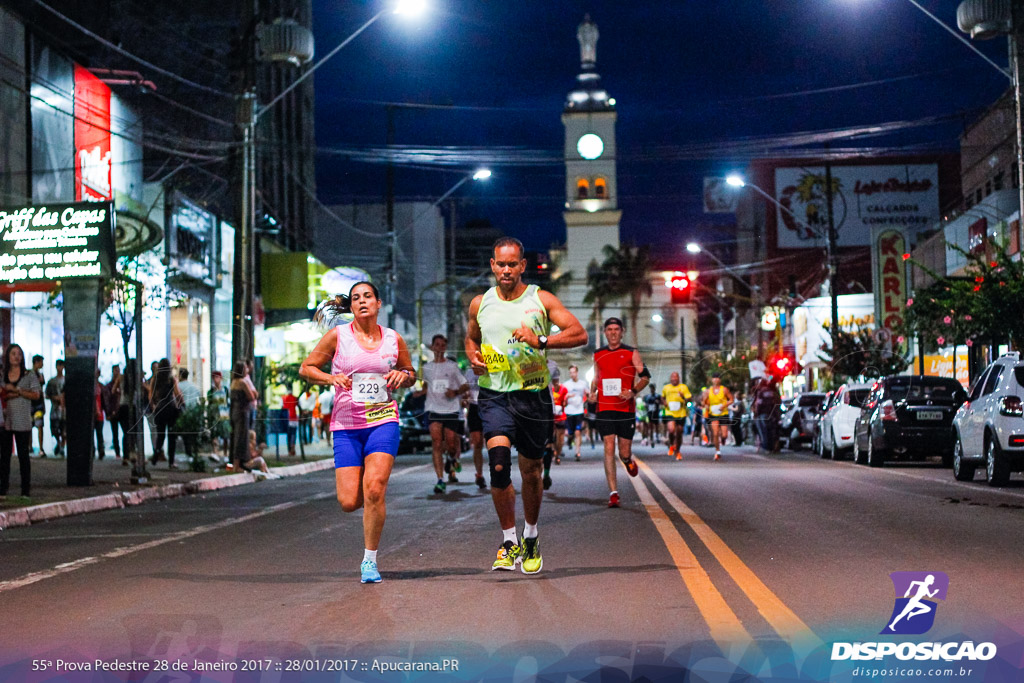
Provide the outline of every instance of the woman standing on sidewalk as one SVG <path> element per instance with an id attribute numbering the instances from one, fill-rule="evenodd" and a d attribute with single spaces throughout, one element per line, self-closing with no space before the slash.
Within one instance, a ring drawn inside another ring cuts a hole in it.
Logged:
<path id="1" fill-rule="evenodd" d="M 379 325 L 376 320 L 382 304 L 377 288 L 369 282 L 358 282 L 350 289 L 349 296 L 340 296 L 321 305 L 316 317 L 319 322 L 335 319 L 338 315 L 352 313 L 355 319 L 352 323 L 339 325 L 328 331 L 303 363 L 299 374 L 304 378 L 319 385 L 332 385 L 336 392 L 332 410 L 331 427 L 334 445 L 337 497 L 344 511 L 351 512 L 365 506 L 363 521 L 365 547 L 361 570 L 361 583 L 375 583 L 381 580 L 376 561 L 378 545 L 386 515 L 385 494 L 400 440 L 397 405 L 391 393 L 395 388 L 411 386 L 416 380 L 406 343 L 396 331 Z M 322 368 L 329 365 L 331 371 L 325 372 Z"/>
<path id="2" fill-rule="evenodd" d="M 239 360 L 233 365 L 229 396 L 230 403 L 229 416 L 231 430 L 230 441 L 230 461 L 234 467 L 242 469 L 250 458 L 249 451 L 249 433 L 252 428 L 252 417 L 253 409 L 256 403 L 257 393 L 252 385 L 246 381 L 248 374 L 248 366 L 246 361 Z"/>
<path id="3" fill-rule="evenodd" d="M 160 360 L 152 381 L 152 386 L 150 394 L 150 405 L 156 428 L 156 439 L 155 452 L 151 462 L 155 465 L 163 448 L 165 433 L 169 438 L 167 454 L 170 469 L 177 469 L 174 462 L 177 438 L 177 434 L 173 428 L 184 404 L 184 400 L 175 375 L 168 359 L 164 358 Z"/>
<path id="4" fill-rule="evenodd" d="M 40 398 L 41 392 L 38 377 L 35 372 L 29 372 L 26 367 L 24 353 L 19 344 L 10 344 L 5 351 L 3 366 L 3 386 L 4 418 L 2 431 L 0 431 L 0 497 L 8 494 L 13 446 L 17 446 L 21 484 L 21 495 L 26 497 L 30 495 L 31 469 L 29 454 L 31 443 L 31 432 L 33 424 L 32 403 Z"/>

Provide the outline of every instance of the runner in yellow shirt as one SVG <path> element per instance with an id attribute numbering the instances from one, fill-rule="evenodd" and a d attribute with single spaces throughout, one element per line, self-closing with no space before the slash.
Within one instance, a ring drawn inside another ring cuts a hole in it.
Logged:
<path id="1" fill-rule="evenodd" d="M 729 389 L 721 384 L 720 374 L 716 373 L 712 375 L 712 385 L 707 389 L 705 401 L 708 411 L 708 430 L 715 449 L 714 461 L 720 460 L 720 447 L 727 439 L 729 423 L 728 416 L 728 406 L 732 403 L 733 397 Z"/>
<path id="2" fill-rule="evenodd" d="M 680 382 L 680 376 L 678 372 L 672 372 L 670 376 L 670 382 L 663 386 L 661 393 L 664 400 L 663 419 L 668 428 L 667 440 L 669 447 L 669 456 L 675 455 L 677 460 L 681 460 L 681 443 L 684 422 L 687 415 L 687 405 L 686 401 L 692 398 L 689 388 Z"/>

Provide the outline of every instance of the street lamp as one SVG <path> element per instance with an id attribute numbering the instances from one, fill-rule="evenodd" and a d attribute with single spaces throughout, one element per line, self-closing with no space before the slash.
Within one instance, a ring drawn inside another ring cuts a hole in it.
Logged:
<path id="1" fill-rule="evenodd" d="M 242 160 L 241 164 L 239 225 L 235 235 L 235 261 L 233 287 L 233 312 L 232 356 L 235 361 L 252 359 L 254 347 L 254 328 L 253 311 L 255 296 L 254 276 L 256 253 L 255 226 L 256 189 L 256 127 L 260 118 L 331 58 L 384 15 L 390 13 L 413 16 L 424 9 L 426 0 L 397 0 L 379 11 L 279 93 L 264 106 L 258 105 L 255 87 L 255 30 L 247 28 L 246 67 L 241 91 L 237 101 L 236 119 L 241 135 Z M 260 44 L 264 48 L 263 60 L 301 65 L 311 59 L 313 54 L 312 33 L 294 22 L 284 21 L 261 26 L 258 30 Z M 249 26 L 254 20 L 251 3 L 243 3 L 243 26 Z"/>
<path id="2" fill-rule="evenodd" d="M 837 347 L 839 330 L 838 313 L 838 290 L 837 286 L 838 256 L 836 230 L 834 224 L 832 200 L 833 196 L 832 187 L 831 164 L 826 160 L 825 167 L 825 179 L 826 209 L 828 225 L 826 233 L 826 251 L 829 270 L 829 292 L 831 300 L 831 339 L 833 352 Z M 740 174 L 731 174 L 727 179 L 727 184 L 733 187 L 742 188 L 750 188 L 789 215 L 792 219 L 812 233 L 822 236 L 822 231 L 809 225 L 805 222 L 800 220 L 791 210 L 757 185 L 747 182 Z M 761 350 L 761 343 L 759 338 L 759 355 Z"/>

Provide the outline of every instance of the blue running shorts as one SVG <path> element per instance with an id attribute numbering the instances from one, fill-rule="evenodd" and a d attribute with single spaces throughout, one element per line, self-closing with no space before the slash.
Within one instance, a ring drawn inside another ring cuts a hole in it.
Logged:
<path id="1" fill-rule="evenodd" d="M 335 467 L 363 466 L 366 455 L 378 452 L 386 453 L 392 456 L 396 456 L 400 440 L 400 431 L 399 424 L 395 422 L 390 422 L 374 427 L 333 431 L 333 440 Z"/>

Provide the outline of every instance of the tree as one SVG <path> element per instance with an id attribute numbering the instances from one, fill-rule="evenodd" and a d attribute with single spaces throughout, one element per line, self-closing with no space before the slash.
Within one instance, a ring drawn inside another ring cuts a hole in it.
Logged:
<path id="1" fill-rule="evenodd" d="M 908 362 L 898 351 L 894 351 L 891 345 L 877 340 L 872 330 L 862 328 L 854 333 L 840 330 L 836 336 L 837 344 L 834 351 L 829 342 L 822 343 L 820 358 L 828 362 L 833 376 L 844 376 L 851 379 L 874 378 L 900 373 L 908 367 Z"/>
<path id="2" fill-rule="evenodd" d="M 596 292 L 592 300 L 597 301 L 600 294 L 602 302 L 620 299 L 628 299 L 628 308 L 633 346 L 639 346 L 637 326 L 644 298 L 650 298 L 654 292 L 649 277 L 652 266 L 648 245 L 638 246 L 626 243 L 616 248 L 610 245 L 604 245 L 603 252 L 605 259 L 599 268 L 600 274 L 588 273 L 588 285 L 592 288 L 590 294 Z"/>
<path id="3" fill-rule="evenodd" d="M 596 260 L 592 260 L 588 267 L 587 278 L 586 278 L 588 290 L 583 299 L 584 303 L 593 305 L 591 319 L 595 326 L 597 334 L 593 338 L 595 347 L 600 346 L 600 327 L 604 309 L 607 304 L 614 296 L 611 276 L 608 270 L 599 266 Z"/>
<path id="4" fill-rule="evenodd" d="M 957 245 L 946 243 L 949 247 L 964 255 L 967 260 L 964 277 L 955 278 L 936 275 L 921 264 L 916 264 L 937 279 L 932 285 L 917 292 L 907 303 L 907 331 L 923 338 L 926 347 L 965 344 L 970 347 L 976 340 L 994 342 L 1008 339 L 1015 349 L 1024 351 L 1024 263 L 1012 258 L 1004 244 L 996 243 L 979 252 L 968 252 Z"/>

